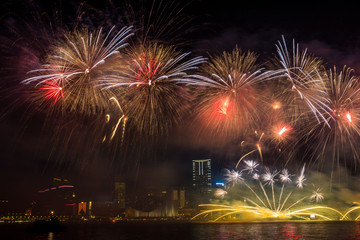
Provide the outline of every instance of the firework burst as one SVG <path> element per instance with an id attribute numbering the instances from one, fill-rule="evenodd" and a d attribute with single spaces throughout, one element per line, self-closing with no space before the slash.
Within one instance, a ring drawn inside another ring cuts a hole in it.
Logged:
<path id="1" fill-rule="evenodd" d="M 102 29 L 92 32 L 86 29 L 78 30 L 66 34 L 64 40 L 60 40 L 53 45 L 46 58 L 45 62 L 41 68 L 33 70 L 28 73 L 31 76 L 22 81 L 23 84 L 33 85 L 35 88 L 39 87 L 40 89 L 49 88 L 48 86 L 58 85 L 62 92 L 60 99 L 60 94 L 56 94 L 58 101 L 61 105 L 62 110 L 69 111 L 73 111 L 85 114 L 97 114 L 101 109 L 105 109 L 108 101 L 115 93 L 104 91 L 99 88 L 99 81 L 105 77 L 111 71 L 110 64 L 105 64 L 111 57 L 119 53 L 119 50 L 127 45 L 126 40 L 132 35 L 131 31 L 131 27 L 125 27 L 113 35 L 114 27 L 106 34 L 103 33 Z M 45 93 L 45 98 L 49 99 L 49 93 Z"/>
<path id="2" fill-rule="evenodd" d="M 283 78 L 278 79 L 282 82 L 278 85 L 281 89 L 278 98 L 283 100 L 281 101 L 286 104 L 286 116 L 289 117 L 292 122 L 296 122 L 305 118 L 314 116 L 319 123 L 326 121 L 326 117 L 329 113 L 328 100 L 326 97 L 326 87 L 322 79 L 323 72 L 319 71 L 323 68 L 323 63 L 321 59 L 308 54 L 307 50 L 300 51 L 299 46 L 293 40 L 292 51 L 288 50 L 285 39 L 283 37 L 283 42 L 279 41 L 277 45 L 278 59 L 279 63 L 284 74 Z M 310 113 L 313 116 L 309 116 Z"/>
<path id="3" fill-rule="evenodd" d="M 234 170 L 231 170 L 225 169 L 226 173 L 225 174 L 225 181 L 228 183 L 236 184 L 237 183 L 243 181 L 242 173 L 238 171 Z"/>
<path id="4" fill-rule="evenodd" d="M 298 130 L 299 143 L 306 143 L 306 148 L 305 157 L 310 158 L 313 164 L 317 163 L 318 167 L 323 167 L 326 163 L 325 159 L 330 159 L 332 167 L 332 170 L 339 166 L 341 161 L 347 162 L 351 159 L 350 163 L 356 166 L 360 157 L 358 153 L 360 128 L 359 122 L 360 112 L 360 89 L 359 78 L 354 75 L 352 69 L 345 67 L 340 72 L 336 68 L 328 70 L 324 75 L 322 80 L 326 85 L 326 96 L 328 100 L 328 105 L 331 110 L 331 114 L 327 115 L 325 121 L 318 125 L 315 120 L 304 121 L 302 125 L 302 131 Z"/>
<path id="5" fill-rule="evenodd" d="M 321 192 L 321 188 L 317 188 L 316 190 L 313 190 L 313 193 L 310 198 L 312 200 L 316 200 L 314 201 L 319 202 L 323 200 L 324 199 L 324 195 Z"/>
<path id="6" fill-rule="evenodd" d="M 227 193 L 228 192 L 222 189 L 216 189 L 214 195 L 217 199 L 218 198 L 223 199 Z"/>
<path id="7" fill-rule="evenodd" d="M 259 165 L 260 164 L 253 160 L 244 160 L 245 166 L 243 170 L 244 171 L 248 172 L 248 174 L 252 174 L 256 172 L 257 172 L 257 168 Z"/>
<path id="8" fill-rule="evenodd" d="M 105 90 L 110 89 L 119 89 L 125 91 L 123 98 L 124 104 L 133 118 L 139 131 L 149 136 L 166 134 L 171 127 L 180 120 L 187 101 L 187 89 L 183 86 L 193 78 L 189 73 L 198 67 L 196 66 L 206 61 L 201 56 L 186 60 L 190 53 L 180 53 L 175 48 L 166 46 L 159 44 L 138 45 L 128 50 L 126 60 L 121 59 L 119 65 L 125 64 L 128 68 L 117 75 L 112 76 L 103 81 L 102 85 Z"/>
<path id="9" fill-rule="evenodd" d="M 217 136 L 224 136 L 237 137 L 248 128 L 256 126 L 262 113 L 261 108 L 263 103 L 259 97 L 262 92 L 262 84 L 276 76 L 278 72 L 265 72 L 257 62 L 258 56 L 252 52 L 242 52 L 239 48 L 235 48 L 231 53 L 225 52 L 221 55 L 211 56 L 209 61 L 200 71 L 201 75 L 194 76 L 197 80 L 188 83 L 199 88 L 195 111 L 197 122 L 204 126 L 204 132 L 211 132 Z"/>

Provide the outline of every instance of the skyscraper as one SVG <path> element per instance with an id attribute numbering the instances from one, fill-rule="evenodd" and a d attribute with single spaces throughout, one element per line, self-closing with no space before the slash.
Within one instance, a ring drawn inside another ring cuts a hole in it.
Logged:
<path id="1" fill-rule="evenodd" d="M 114 183 L 114 201 L 116 206 L 116 210 L 115 211 L 117 216 L 121 216 L 125 214 L 126 202 L 126 186 L 125 182 L 124 182 L 120 179 L 122 178 L 116 177 Z"/>
<path id="2" fill-rule="evenodd" d="M 193 168 L 192 166 L 193 172 L 193 186 L 199 193 L 206 194 L 211 192 L 212 181 L 211 174 L 211 159 L 205 159 L 201 160 L 192 160 Z"/>

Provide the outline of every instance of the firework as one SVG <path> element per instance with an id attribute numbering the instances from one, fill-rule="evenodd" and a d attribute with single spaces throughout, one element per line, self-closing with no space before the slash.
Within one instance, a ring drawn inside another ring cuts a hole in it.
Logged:
<path id="1" fill-rule="evenodd" d="M 127 53 L 127 60 L 118 62 L 121 66 L 126 65 L 127 69 L 117 75 L 111 76 L 104 80 L 102 84 L 104 90 L 111 89 L 120 89 L 126 91 L 123 97 L 123 101 L 135 122 L 139 131 L 149 136 L 166 134 L 169 128 L 180 120 L 187 101 L 187 90 L 183 85 L 192 79 L 190 72 L 198 67 L 196 66 L 206 61 L 201 56 L 186 60 L 190 53 L 180 53 L 174 48 L 159 44 L 149 44 L 145 46 L 141 45 L 131 48 Z"/>
<path id="2" fill-rule="evenodd" d="M 240 172 L 235 170 L 231 170 L 225 169 L 226 173 L 225 174 L 225 180 L 228 184 L 229 183 L 235 184 L 242 181 L 243 180 L 242 173 Z"/>
<path id="3" fill-rule="evenodd" d="M 197 30 L 200 23 L 193 21 L 195 20 L 186 10 L 192 3 L 183 4 L 177 1 L 163 1 L 153 0 L 151 1 L 143 1 L 139 4 L 127 2 L 122 6 L 120 8 L 121 13 L 114 13 L 115 16 L 124 15 L 124 22 L 135 26 L 137 42 L 141 44 L 159 42 L 170 45 L 183 46 L 188 45 L 192 38 L 186 37 L 189 34 Z"/>
<path id="4" fill-rule="evenodd" d="M 214 194 L 214 195 L 216 198 L 220 198 L 223 199 L 224 197 L 227 193 L 228 192 L 222 189 L 216 189 L 216 190 Z"/>
<path id="5" fill-rule="evenodd" d="M 169 136 L 170 131 L 184 119 L 192 119 L 201 136 L 208 134 L 220 144 L 234 143 L 238 147 L 251 146 L 236 164 L 235 170 L 226 170 L 226 182 L 231 185 L 242 184 L 255 196 L 255 200 L 245 198 L 254 206 L 241 209 L 260 213 L 254 208 L 262 208 L 274 215 L 281 214 L 294 206 L 285 207 L 293 194 L 286 191 L 289 185 L 301 190 L 306 187 L 305 164 L 297 178 L 286 169 L 280 171 L 267 168 L 262 172 L 258 162 L 244 158 L 254 153 L 259 155 L 263 163 L 263 151 L 272 151 L 272 146 L 268 147 L 266 143 L 276 144 L 274 149 L 287 157 L 285 165 L 291 160 L 310 160 L 309 167 L 317 160 L 332 159 L 332 168 L 344 158 L 355 159 L 355 165 L 359 160 L 359 147 L 360 89 L 359 80 L 350 68 L 325 70 L 322 60 L 309 54 L 306 49 L 302 52 L 294 40 L 289 49 L 284 38 L 276 44 L 277 56 L 273 62 L 275 67 L 268 71 L 258 60 L 258 55 L 250 51 L 244 52 L 237 47 L 232 51 L 210 56 L 209 60 L 202 57 L 191 58 L 190 53 L 182 53 L 172 44 L 179 41 L 171 36 L 180 36 L 178 30 L 188 26 L 187 18 L 178 17 L 183 8 L 178 11 L 175 2 L 165 4 L 153 1 L 148 12 L 142 14 L 129 7 L 128 22 L 134 23 L 138 34 L 130 47 L 126 47 L 134 27 L 125 27 L 116 33 L 114 26 L 108 32 L 101 29 L 95 31 L 77 27 L 72 31 L 66 32 L 62 30 L 53 35 L 43 37 L 50 39 L 44 46 L 36 60 L 40 66 L 29 71 L 27 76 L 22 78 L 22 84 L 32 90 L 30 96 L 37 106 L 45 106 L 49 117 L 51 112 L 62 113 L 64 118 L 56 123 L 69 122 L 70 135 L 75 137 L 78 126 L 82 126 L 81 131 L 97 129 L 105 130 L 92 139 L 114 142 L 116 134 L 124 143 L 125 130 L 131 129 L 135 140 L 126 144 L 142 149 L 143 145 L 134 144 L 140 138 Z M 320 189 L 316 189 L 309 199 L 318 202 L 324 199 Z M 227 198 L 228 192 L 219 190 L 216 197 Z M 293 203 L 295 207 L 301 202 L 301 198 Z M 305 150 L 299 159 L 299 149 Z M 244 167 L 239 171 L 238 166 L 243 163 Z M 251 178 L 251 184 L 246 181 L 246 177 Z M 65 140 L 70 144 L 70 137 Z M 252 136 L 255 131 L 256 139 Z"/>
<path id="6" fill-rule="evenodd" d="M 303 159 L 308 159 L 312 168 L 316 163 L 318 167 L 323 167 L 327 162 L 331 163 L 332 172 L 336 166 L 339 167 L 342 160 L 348 165 L 350 160 L 350 164 L 356 165 L 359 160 L 359 155 L 357 150 L 359 147 L 359 132 L 360 100 L 360 87 L 358 79 L 353 73 L 352 69 L 345 67 L 340 72 L 335 68 L 324 72 L 321 81 L 326 85 L 326 96 L 329 108 L 331 109 L 331 115 L 325 114 L 325 121 L 318 123 L 317 119 L 313 118 L 309 118 L 301 123 L 297 125 L 296 134 L 296 140 L 292 143 L 294 146 L 292 155 L 296 156 L 299 149 L 295 146 L 299 146 L 305 150 L 303 154 Z"/>
<path id="7" fill-rule="evenodd" d="M 111 130 L 109 136 L 105 135 L 103 139 L 103 141 L 104 143 L 107 139 L 108 138 L 110 142 L 114 137 L 119 127 L 119 125 L 122 121 L 122 134 L 121 141 L 122 143 L 124 139 L 126 123 L 128 119 L 123 110 L 120 104 L 116 98 L 114 97 L 113 97 L 108 100 L 114 102 L 116 106 L 116 108 L 120 114 L 120 116 L 116 118 L 116 122 L 112 127 L 111 125 Z M 108 113 L 106 116 L 106 123 L 110 123 L 111 117 L 110 113 L 109 115 Z"/>
<path id="8" fill-rule="evenodd" d="M 324 195 L 321 193 L 321 189 L 319 188 L 317 188 L 317 189 L 313 191 L 313 193 L 310 198 L 312 200 L 316 200 L 314 201 L 319 202 L 323 200 L 324 199 Z"/>
<path id="9" fill-rule="evenodd" d="M 224 220 L 229 216 L 233 222 L 234 217 L 244 218 L 244 214 L 249 214 L 250 219 L 309 219 L 311 215 L 324 220 L 329 220 L 342 219 L 346 216 L 338 210 L 327 206 L 314 206 L 308 201 L 315 200 L 317 203 L 324 199 L 320 187 L 313 191 L 312 195 L 308 196 L 304 195 L 299 198 L 295 197 L 295 190 L 303 191 L 303 184 L 300 188 L 298 184 L 292 185 L 292 176 L 287 169 L 271 171 L 269 168 L 265 167 L 260 179 L 246 179 L 242 177 L 240 181 L 237 181 L 240 172 L 228 170 L 225 175 L 227 179 L 231 180 L 226 182 L 232 184 L 226 194 L 219 195 L 219 199 L 231 198 L 232 190 L 240 186 L 244 186 L 249 190 L 248 195 L 242 189 L 241 193 L 243 201 L 238 201 L 231 205 L 217 204 L 201 204 L 200 206 L 208 209 L 201 212 L 193 217 L 192 220 L 211 217 L 211 221 L 220 221 Z M 305 179 L 303 166 L 297 180 L 301 179 L 302 183 Z M 276 186 L 276 182 L 283 183 L 280 191 Z M 265 189 L 267 184 L 271 187 L 271 196 L 269 190 Z M 246 165 L 242 171 L 245 171 Z"/>
<path id="10" fill-rule="evenodd" d="M 283 183 L 290 183 L 292 182 L 291 178 L 292 176 L 288 171 L 287 169 L 282 169 L 280 174 L 279 175 L 280 181 Z"/>
<path id="11" fill-rule="evenodd" d="M 248 220 L 252 220 L 287 219 L 291 219 L 310 220 L 311 217 L 315 217 L 322 220 L 332 221 L 335 220 L 343 220 L 344 215 L 337 209 L 325 206 L 311 206 L 302 208 L 298 210 L 278 212 L 270 210 L 266 208 L 262 208 L 250 206 L 245 205 L 241 203 L 237 203 L 239 204 L 232 206 L 220 204 L 202 204 L 198 206 L 208 209 L 196 215 L 190 220 L 194 221 L 199 220 L 203 220 L 211 222 L 228 221 L 240 221 L 245 219 L 244 216 L 248 216 Z"/>
<path id="12" fill-rule="evenodd" d="M 325 159 L 332 159 L 332 169 L 339 165 L 340 160 L 353 159 L 355 166 L 359 160 L 359 155 L 357 151 L 359 140 L 359 127 L 358 123 L 359 109 L 359 82 L 352 69 L 345 66 L 341 72 L 335 68 L 326 71 L 321 59 L 308 54 L 306 50 L 300 52 L 298 44 L 293 41 L 292 50 L 288 50 L 284 37 L 282 42 L 277 43 L 278 57 L 277 61 L 284 73 L 284 77 L 280 77 L 275 87 L 279 93 L 276 98 L 282 100 L 272 103 L 273 112 L 280 112 L 274 118 L 273 134 L 266 135 L 276 144 L 275 148 L 280 150 L 284 148 L 289 151 L 285 161 L 298 160 L 298 152 L 301 148 L 303 160 L 310 160 L 310 166 L 317 163 L 319 167 L 323 167 Z M 291 132 L 291 138 L 288 137 Z"/>
<path id="13" fill-rule="evenodd" d="M 326 116 L 329 115 L 330 110 L 326 96 L 326 87 L 322 79 L 322 75 L 323 63 L 321 59 L 308 54 L 307 50 L 300 51 L 299 46 L 293 40 L 292 51 L 288 50 L 284 36 L 283 41 L 279 41 L 277 45 L 278 59 L 279 63 L 284 74 L 284 78 L 279 78 L 282 84 L 277 85 L 281 88 L 279 97 L 286 106 L 286 117 L 290 118 L 293 121 L 300 121 L 307 117 L 315 117 L 319 123 L 326 122 Z M 313 116 L 308 116 L 310 112 Z"/>
<path id="14" fill-rule="evenodd" d="M 261 108 L 263 103 L 259 97 L 262 92 L 262 84 L 276 76 L 277 72 L 265 72 L 257 62 L 258 56 L 252 52 L 242 52 L 239 48 L 235 48 L 231 53 L 225 52 L 221 55 L 211 56 L 207 64 L 203 65 L 200 71 L 200 75 L 195 75 L 193 81 L 187 83 L 198 88 L 198 98 L 195 100 L 196 104 L 195 112 L 197 123 L 203 125 L 203 131 L 212 133 L 218 137 L 221 136 L 239 137 L 249 126 L 256 126 L 262 113 Z"/>
<path id="15" fill-rule="evenodd" d="M 254 174 L 252 173 L 257 171 L 257 169 L 256 169 L 259 165 L 256 161 L 252 160 L 244 160 L 245 165 L 245 169 L 244 167 L 243 171 L 247 171 L 250 174 Z"/>
<path id="16" fill-rule="evenodd" d="M 105 35 L 101 29 L 93 32 L 86 29 L 77 30 L 66 34 L 63 40 L 58 40 L 49 51 L 45 61 L 41 68 L 33 70 L 28 73 L 31 76 L 22 81 L 23 84 L 33 85 L 35 88 L 46 89 L 55 85 L 61 90 L 61 99 L 60 94 L 56 94 L 56 99 L 63 110 L 87 114 L 97 114 L 101 109 L 105 109 L 108 101 L 115 93 L 104 91 L 99 88 L 99 83 L 111 70 L 107 61 L 113 56 L 119 53 L 119 50 L 127 45 L 126 40 L 132 35 L 131 31 L 132 27 L 124 27 L 117 33 L 113 34 L 115 28 L 113 28 Z M 49 93 L 45 93 L 45 98 L 49 99 Z M 53 87 L 52 94 L 54 94 Z"/>
<path id="17" fill-rule="evenodd" d="M 306 179 L 304 174 L 305 170 L 305 165 L 304 165 L 301 170 L 301 172 L 296 181 L 297 187 L 299 188 L 303 188 L 304 183 Z"/>
<path id="18" fill-rule="evenodd" d="M 280 172 L 276 171 L 271 172 L 267 167 L 265 170 L 265 174 L 264 172 L 261 177 L 262 177 L 262 179 L 265 183 L 265 185 L 270 184 L 268 185 L 273 185 L 276 180 L 275 178 L 278 174 Z"/>

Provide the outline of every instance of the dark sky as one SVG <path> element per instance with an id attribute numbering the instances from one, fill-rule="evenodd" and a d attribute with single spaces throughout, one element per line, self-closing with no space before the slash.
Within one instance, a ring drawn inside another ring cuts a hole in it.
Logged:
<path id="1" fill-rule="evenodd" d="M 198 26 L 193 34 L 192 42 L 188 48 L 197 54 L 213 53 L 232 50 L 237 44 L 241 49 L 254 51 L 265 57 L 269 57 L 276 52 L 275 45 L 283 34 L 289 41 L 293 38 L 311 52 L 325 59 L 331 65 L 347 65 L 357 70 L 360 66 L 360 52 L 359 48 L 360 40 L 358 8 L 354 5 L 345 1 L 340 1 L 335 4 L 324 1 L 266 1 L 235 1 L 206 1 L 195 1 L 186 8 L 186 13 L 195 17 L 195 21 Z M 14 73 L 14 69 L 7 69 L 6 58 L 2 58 L 1 100 L 0 133 L 1 141 L 0 150 L 0 198 L 22 198 L 30 195 L 37 189 L 45 185 L 47 180 L 54 176 L 70 178 L 86 197 L 98 196 L 105 199 L 111 195 L 111 180 L 115 173 L 106 157 L 90 163 L 84 163 L 79 165 L 59 162 L 55 161 L 48 143 L 51 136 L 42 133 L 44 119 L 44 115 L 35 113 L 25 105 L 21 105 L 21 99 L 17 99 L 16 92 L 10 86 L 16 88 L 18 78 L 8 76 L 15 76 L 19 77 L 20 73 Z M 227 166 L 231 161 L 239 159 L 237 155 L 213 153 L 207 149 L 185 146 L 174 145 L 155 162 L 150 161 L 141 165 L 139 175 L 148 182 L 156 184 L 177 184 L 188 183 L 191 179 L 191 159 L 212 157 L 217 170 Z M 15 13 L 34 15 L 34 10 L 24 8 L 23 1 L 6 1 L 1 3 L 2 26 L 11 25 L 17 21 L 16 17 L 8 17 Z M 57 9 L 63 9 L 64 19 L 72 19 L 76 11 L 77 2 L 63 1 L 61 5 L 57 3 Z M 39 9 L 55 9 L 46 1 L 33 1 L 39 4 Z M 105 1 L 95 1 L 88 3 L 99 9 L 106 9 Z M 6 53 L 11 44 L 4 36 L 1 44 L 2 50 Z M 33 114 L 30 119 L 26 116 L 29 111 Z"/>

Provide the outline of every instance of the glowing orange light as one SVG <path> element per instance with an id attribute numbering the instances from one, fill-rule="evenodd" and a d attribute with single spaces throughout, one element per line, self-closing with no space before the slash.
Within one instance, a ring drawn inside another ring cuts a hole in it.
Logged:
<path id="1" fill-rule="evenodd" d="M 227 113 L 227 112 L 229 105 L 229 98 L 227 98 L 219 107 L 219 112 L 222 114 L 226 115 Z"/>
<path id="2" fill-rule="evenodd" d="M 347 111 L 346 116 L 347 120 L 351 123 L 352 121 L 352 117 L 349 111 L 348 113 Z"/>
<path id="3" fill-rule="evenodd" d="M 276 102 L 275 103 L 274 102 L 272 106 L 273 108 L 274 109 L 279 109 L 281 107 L 280 103 Z"/>

